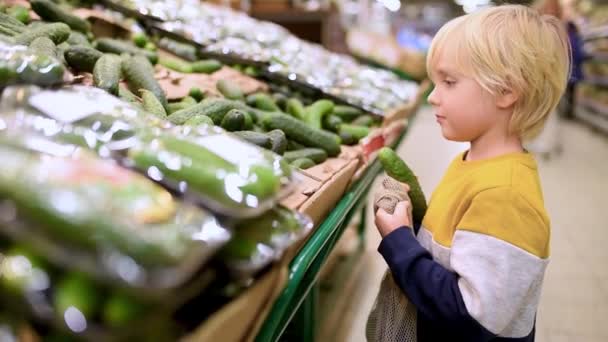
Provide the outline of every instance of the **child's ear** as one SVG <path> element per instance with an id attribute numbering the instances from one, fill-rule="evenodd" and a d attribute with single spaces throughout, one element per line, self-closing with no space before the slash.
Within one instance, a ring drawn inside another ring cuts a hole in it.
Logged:
<path id="1" fill-rule="evenodd" d="M 496 105 L 501 109 L 506 109 L 511 107 L 516 103 L 519 98 L 519 94 L 512 89 L 508 88 L 506 88 L 501 90 L 498 94 L 496 98 Z"/>

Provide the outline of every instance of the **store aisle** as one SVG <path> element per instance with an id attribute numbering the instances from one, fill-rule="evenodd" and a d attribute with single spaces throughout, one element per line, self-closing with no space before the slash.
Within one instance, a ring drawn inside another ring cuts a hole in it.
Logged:
<path id="1" fill-rule="evenodd" d="M 560 135 L 563 140 L 563 153 L 548 160 L 538 159 L 547 209 L 552 220 L 552 260 L 546 275 L 544 289 L 537 320 L 537 342 L 557 342 L 568 341 L 587 342 L 608 340 L 608 325 L 604 322 L 608 314 L 608 224 L 606 212 L 608 208 L 604 199 L 608 191 L 608 138 L 593 132 L 581 124 L 570 122 L 561 122 Z M 398 153 L 418 172 L 423 191 L 429 195 L 438 182 L 448 164 L 457 153 L 467 148 L 466 144 L 448 142 L 443 139 L 429 107 L 422 107 Z M 364 329 L 367 316 L 375 298 L 382 275 L 386 267 L 382 259 L 375 250 L 379 242 L 379 236 L 373 225 L 373 218 L 370 211 L 368 218 L 366 254 L 363 259 L 365 271 L 361 272 L 355 291 L 351 296 L 352 300 L 335 337 L 337 341 L 365 341 Z"/>

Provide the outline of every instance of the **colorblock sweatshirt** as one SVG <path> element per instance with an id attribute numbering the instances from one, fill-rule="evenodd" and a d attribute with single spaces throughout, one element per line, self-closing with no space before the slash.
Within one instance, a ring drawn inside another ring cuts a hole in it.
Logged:
<path id="1" fill-rule="evenodd" d="M 417 235 L 408 227 L 401 227 L 384 238 L 378 248 L 387 263 L 396 283 L 417 309 L 417 329 L 418 341 L 533 341 L 536 314 L 544 275 L 549 255 L 550 224 L 544 205 L 536 163 L 529 153 L 513 153 L 489 159 L 477 161 L 464 161 L 464 154 L 460 154 L 452 163 L 430 199 L 428 209 Z"/>

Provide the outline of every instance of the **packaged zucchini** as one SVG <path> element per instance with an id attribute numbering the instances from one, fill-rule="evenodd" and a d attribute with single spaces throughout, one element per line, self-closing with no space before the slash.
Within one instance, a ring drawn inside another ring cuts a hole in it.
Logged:
<path id="1" fill-rule="evenodd" d="M 243 220 L 236 222 L 233 239 L 224 247 L 219 255 L 224 264 L 234 278 L 242 280 L 247 280 L 274 261 L 281 258 L 285 250 L 306 236 L 313 226 L 312 220 L 304 215 L 281 206 L 277 206 L 259 217 Z"/>
<path id="2" fill-rule="evenodd" d="M 194 275 L 231 237 L 230 231 L 224 228 L 213 215 L 195 206 L 178 201 L 171 194 L 154 182 L 109 160 L 103 160 L 83 149 L 59 150 L 56 144 L 36 137 L 37 152 L 31 149 L 30 137 L 21 138 L 22 145 L 18 146 L 14 136 L 10 136 L 10 143 L 5 143 L 7 136 L 0 135 L 0 157 L 3 161 L 3 167 L 0 171 L 0 197 L 5 206 L 10 206 L 12 215 L 4 216 L 0 224 L 0 232 L 11 240 L 29 245 L 63 267 L 76 269 L 104 282 L 118 284 L 140 296 L 159 298 L 182 285 Z M 47 148 L 48 153 L 39 152 Z"/>

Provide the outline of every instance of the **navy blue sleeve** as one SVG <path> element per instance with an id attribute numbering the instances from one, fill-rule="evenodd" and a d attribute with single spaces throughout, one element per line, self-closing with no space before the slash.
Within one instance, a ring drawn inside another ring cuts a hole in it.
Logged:
<path id="1" fill-rule="evenodd" d="M 401 227 L 384 237 L 378 249 L 390 268 L 395 281 L 408 298 L 416 307 L 419 313 L 423 315 L 424 320 L 433 323 L 438 328 L 447 328 L 471 341 L 482 341 L 489 340 L 496 336 L 479 324 L 474 318 L 470 316 L 463 300 L 458 284 L 459 275 L 448 270 L 433 260 L 429 252 L 419 244 L 409 227 Z"/>

